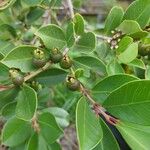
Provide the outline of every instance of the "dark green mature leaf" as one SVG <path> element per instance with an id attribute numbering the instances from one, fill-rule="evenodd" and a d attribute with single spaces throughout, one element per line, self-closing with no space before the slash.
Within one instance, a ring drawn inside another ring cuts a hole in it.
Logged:
<path id="1" fill-rule="evenodd" d="M 2 61 L 2 63 L 11 68 L 16 67 L 14 68 L 18 68 L 23 72 L 27 72 L 34 71 L 35 69 L 33 65 L 32 64 L 33 52 L 36 48 L 35 47 L 27 46 L 20 46 L 18 47 L 13 49 Z"/>
<path id="2" fill-rule="evenodd" d="M 47 113 L 44 113 L 39 116 L 39 120 L 40 128 L 41 128 L 40 133 L 44 138 L 47 142 L 49 144 L 51 144 L 55 142 L 58 137 L 59 139 L 59 137 L 62 133 L 62 131 L 57 124 L 55 119 L 53 115 L 49 113 L 45 112 Z"/>
<path id="3" fill-rule="evenodd" d="M 109 128 L 104 122 L 104 121 L 101 120 L 101 124 L 103 131 L 103 136 L 102 141 L 96 146 L 97 147 L 92 150 L 110 150 L 108 149 L 116 150 L 120 150 L 119 146 L 113 134 Z"/>
<path id="4" fill-rule="evenodd" d="M 6 9 L 7 8 L 15 2 L 17 0 L 5 0 L 1 2 L 0 5 L 0 11 Z"/>
<path id="5" fill-rule="evenodd" d="M 18 89 L 12 89 L 8 90 L 0 91 L 0 112 L 2 108 L 7 104 L 14 101 L 15 98 L 18 92 Z"/>
<path id="6" fill-rule="evenodd" d="M 35 34 L 41 38 L 47 48 L 51 49 L 56 48 L 61 49 L 65 47 L 66 45 L 66 38 L 64 33 L 62 29 L 59 27 L 53 24 L 49 25 L 48 25 L 40 28 Z"/>
<path id="7" fill-rule="evenodd" d="M 150 12 L 149 14 L 150 6 L 150 1 L 148 0 L 137 0 L 135 1 L 129 6 L 124 15 L 124 18 L 122 19 L 127 20 L 134 20 L 138 22 L 143 29 L 147 24 L 150 18 Z"/>
<path id="8" fill-rule="evenodd" d="M 91 56 L 88 56 L 84 55 L 86 56 L 82 56 L 76 57 L 74 58 L 75 62 L 75 63 L 80 64 L 84 66 L 89 69 L 90 69 L 95 72 L 101 75 L 107 74 L 106 73 L 106 67 L 104 63 L 99 59 L 95 57 Z"/>
<path id="9" fill-rule="evenodd" d="M 65 80 L 67 73 L 67 72 L 61 69 L 56 68 L 52 68 L 50 69 L 45 71 L 36 76 L 35 80 L 42 84 L 46 85 L 47 86 L 52 86 L 56 84 L 60 83 Z"/>
<path id="10" fill-rule="evenodd" d="M 81 98 L 78 103 L 77 105 L 76 112 L 76 120 L 77 136 L 79 144 L 80 150 L 89 150 L 94 148 L 102 139 L 103 133 L 99 122 L 99 118 L 97 118 L 95 114 L 92 111 L 88 105 L 85 99 L 86 98 Z"/>
<path id="11" fill-rule="evenodd" d="M 31 120 L 35 113 L 37 106 L 37 93 L 30 87 L 26 85 L 23 85 L 23 87 L 21 87 L 21 90 L 16 98 L 17 102 L 16 111 L 16 116 L 21 119 L 26 120 Z"/>
<path id="12" fill-rule="evenodd" d="M 148 32 L 142 30 L 140 26 L 136 21 L 130 20 L 125 20 L 119 25 L 118 29 L 120 30 L 125 34 L 127 34 L 134 38 L 140 38 L 144 37 L 148 35 Z"/>
<path id="13" fill-rule="evenodd" d="M 73 21 L 75 25 L 75 31 L 77 35 L 82 35 L 84 32 L 84 21 L 83 17 L 79 14 L 77 14 L 79 13 L 75 14 L 75 17 L 74 15 Z"/>
<path id="14" fill-rule="evenodd" d="M 137 57 L 138 53 L 138 43 L 132 43 L 134 44 L 129 45 L 127 49 L 119 55 L 118 54 L 118 58 L 120 61 L 121 62 L 127 64 L 125 63 L 130 63 L 131 62 Z"/>
<path id="15" fill-rule="evenodd" d="M 112 8 L 108 16 L 107 17 L 106 21 L 105 22 L 105 28 L 104 29 L 106 34 L 110 34 L 112 30 L 113 30 L 120 24 L 124 14 L 123 9 L 120 7 L 115 6 L 115 7 Z"/>
<path id="16" fill-rule="evenodd" d="M 2 134 L 2 140 L 3 144 L 4 144 L 8 146 L 13 147 L 18 145 L 24 142 L 29 136 L 31 131 L 31 127 L 29 123 L 29 122 L 24 121 L 16 118 L 12 118 L 8 120 L 3 129 Z"/>
<path id="17" fill-rule="evenodd" d="M 64 128 L 68 126 L 69 124 L 69 116 L 68 112 L 61 108 L 57 107 L 48 107 L 50 108 L 46 108 L 41 111 L 44 112 L 48 112 L 52 114 L 52 116 L 53 114 L 55 118 L 57 123 L 62 127 Z"/>
<path id="18" fill-rule="evenodd" d="M 114 60 L 110 62 L 106 67 L 108 75 L 122 74 L 124 73 L 124 71 L 122 67 L 117 61 L 118 60 Z"/>
<path id="19" fill-rule="evenodd" d="M 117 75 L 109 76 L 104 79 L 96 84 L 93 88 L 92 91 L 104 91 L 111 92 L 116 89 L 123 85 L 124 84 L 125 84 L 131 81 L 138 80 L 138 78 L 130 75 L 120 74 Z"/>
<path id="20" fill-rule="evenodd" d="M 150 126 L 143 126 L 135 124 L 133 124 L 125 122 L 119 122 L 121 123 L 117 124 L 117 129 L 119 130 L 123 137 L 131 148 L 133 150 L 148 150 L 150 146 Z"/>
<path id="21" fill-rule="evenodd" d="M 95 49 L 96 43 L 96 38 L 94 33 L 92 32 L 86 32 L 88 33 L 83 33 L 80 37 L 76 44 L 73 48 L 75 51 L 83 52 L 88 53 Z"/>
<path id="22" fill-rule="evenodd" d="M 106 109 L 113 115 L 118 118 L 124 121 L 126 121 L 134 123 L 146 125 L 150 125 L 150 118 L 146 116 L 149 116 L 150 114 L 150 110 L 149 112 L 150 106 L 150 91 L 149 93 L 150 85 L 150 81 L 148 80 L 143 80 L 139 81 L 136 81 L 130 82 L 117 89 L 110 94 L 107 99 L 103 104 Z"/>
<path id="23" fill-rule="evenodd" d="M 66 31 L 66 35 L 67 45 L 68 47 L 72 47 L 75 41 L 75 34 L 74 23 L 70 22 L 72 23 L 69 23 Z"/>

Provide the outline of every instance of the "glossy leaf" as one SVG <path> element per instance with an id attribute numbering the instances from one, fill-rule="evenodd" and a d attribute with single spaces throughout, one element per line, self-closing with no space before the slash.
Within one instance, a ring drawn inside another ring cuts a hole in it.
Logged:
<path id="1" fill-rule="evenodd" d="M 16 98 L 17 103 L 16 110 L 16 116 L 21 119 L 26 120 L 31 120 L 35 113 L 37 106 L 37 95 L 35 91 L 30 87 L 26 85 L 23 85 L 22 89 L 21 87 L 21 90 Z"/>
<path id="2" fill-rule="evenodd" d="M 148 150 L 150 146 L 150 126 L 143 126 L 135 124 L 133 124 L 125 122 L 120 122 L 117 126 L 117 128 L 122 135 L 123 137 L 131 148 L 133 150 Z"/>
<path id="3" fill-rule="evenodd" d="M 53 115 L 49 113 L 46 112 L 46 113 L 41 114 L 39 117 L 39 122 L 41 130 L 40 133 L 44 138 L 47 142 L 49 144 L 55 143 L 53 142 L 56 141 L 62 133 L 62 131 L 57 124 L 55 119 Z"/>
<path id="4" fill-rule="evenodd" d="M 18 47 L 13 49 L 2 61 L 2 63 L 11 68 L 16 67 L 14 68 L 18 68 L 23 72 L 29 72 L 35 70 L 34 66 L 32 64 L 33 51 L 37 48 L 29 46 L 20 46 Z"/>
<path id="5" fill-rule="evenodd" d="M 110 34 L 112 30 L 113 30 L 120 24 L 124 14 L 123 9 L 120 7 L 116 6 L 112 8 L 106 19 L 105 24 L 105 28 L 104 29 L 106 34 Z"/>
<path id="6" fill-rule="evenodd" d="M 2 140 L 3 144 L 7 145 L 8 146 L 13 147 L 18 145 L 24 142 L 29 136 L 31 131 L 31 127 L 29 123 L 19 119 L 15 118 L 12 118 L 8 120 L 3 129 L 2 134 Z"/>
<path id="7" fill-rule="evenodd" d="M 77 136 L 79 144 L 80 150 L 91 150 L 102 140 L 103 134 L 99 121 L 99 117 L 98 119 L 95 114 L 94 114 L 84 98 L 81 98 L 78 103 L 77 105 L 76 112 L 76 122 Z"/>
<path id="8" fill-rule="evenodd" d="M 59 27 L 55 25 L 51 24 L 52 25 L 48 25 L 40 28 L 35 34 L 41 38 L 45 46 L 50 49 L 56 48 L 61 49 L 65 47 L 66 45 L 66 38 L 64 33 L 62 29 Z"/>
<path id="9" fill-rule="evenodd" d="M 117 89 L 111 93 L 105 101 L 103 105 L 111 114 L 120 119 L 124 121 L 126 121 L 134 123 L 146 125 L 150 125 L 150 118 L 148 117 L 146 117 L 150 115 L 149 107 L 150 109 L 150 95 L 149 91 L 150 85 L 150 81 L 146 80 L 141 80 L 143 81 L 136 81 L 130 82 Z"/>
<path id="10" fill-rule="evenodd" d="M 150 12 L 149 14 L 150 6 L 150 1 L 148 0 L 137 0 L 135 1 L 129 6 L 124 15 L 124 18 L 122 19 L 127 20 L 134 20 L 138 22 L 143 29 L 147 24 L 150 18 Z"/>

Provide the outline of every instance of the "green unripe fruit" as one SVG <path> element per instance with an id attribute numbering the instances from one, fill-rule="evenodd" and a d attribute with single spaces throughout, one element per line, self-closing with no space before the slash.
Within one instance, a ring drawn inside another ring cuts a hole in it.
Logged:
<path id="1" fill-rule="evenodd" d="M 25 42 L 29 42 L 33 39 L 34 35 L 33 32 L 29 31 L 28 31 L 24 34 L 23 39 Z"/>
<path id="2" fill-rule="evenodd" d="M 9 70 L 11 81 L 12 79 L 13 84 L 17 86 L 21 86 L 24 82 L 24 77 L 20 72 L 20 71 L 16 69 L 13 69 Z"/>
<path id="3" fill-rule="evenodd" d="M 65 56 L 61 59 L 60 64 L 61 68 L 65 69 L 69 69 L 72 65 L 73 63 L 71 59 L 67 56 Z"/>
<path id="4" fill-rule="evenodd" d="M 53 48 L 55 49 L 52 49 L 50 57 L 50 59 L 53 63 L 57 63 L 60 62 L 63 57 L 63 55 L 57 48 Z"/>
<path id="5" fill-rule="evenodd" d="M 34 66 L 38 68 L 41 68 L 45 66 L 47 61 L 44 53 L 42 50 L 36 49 L 35 51 L 34 49 L 33 60 L 32 61 Z"/>
<path id="6" fill-rule="evenodd" d="M 76 91 L 80 89 L 80 81 L 76 79 L 73 77 L 67 77 L 66 83 L 69 90 L 70 89 L 72 91 Z"/>

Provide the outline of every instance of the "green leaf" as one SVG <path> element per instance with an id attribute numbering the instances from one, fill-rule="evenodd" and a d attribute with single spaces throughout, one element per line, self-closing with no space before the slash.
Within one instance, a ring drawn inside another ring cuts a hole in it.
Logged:
<path id="1" fill-rule="evenodd" d="M 148 150 L 150 146 L 150 126 L 143 126 L 135 124 L 133 124 L 125 122 L 120 122 L 117 126 L 117 128 L 122 135 L 123 137 L 131 148 L 133 150 Z"/>
<path id="2" fill-rule="evenodd" d="M 127 64 L 125 63 L 130 63 L 131 62 L 137 57 L 138 53 L 138 43 L 132 43 L 134 44 L 129 45 L 127 49 L 119 55 L 118 54 L 118 58 L 120 61 L 121 62 Z"/>
<path id="3" fill-rule="evenodd" d="M 0 92 L 0 112 L 2 108 L 7 104 L 14 101 L 15 98 L 18 92 L 18 89 L 16 89 L 12 88 L 12 89 L 1 91 Z"/>
<path id="4" fill-rule="evenodd" d="M 116 49 L 116 52 L 121 53 L 125 51 L 128 47 L 129 45 L 133 43 L 133 39 L 131 38 L 132 37 L 126 36 L 122 38 L 118 45 L 118 49 Z"/>
<path id="5" fill-rule="evenodd" d="M 114 7 L 113 7 L 107 17 L 105 22 L 105 26 L 104 30 L 106 34 L 110 34 L 112 30 L 114 30 L 117 26 L 118 28 L 119 23 L 120 24 L 124 14 L 123 9 L 120 7 L 116 6 Z"/>
<path id="6" fill-rule="evenodd" d="M 74 57 L 75 63 L 80 64 L 93 71 L 101 75 L 107 74 L 106 73 L 106 68 L 104 64 L 101 60 L 97 58 L 92 56 L 88 56 L 84 55 L 84 56 L 75 57 L 75 59 Z"/>
<path id="7" fill-rule="evenodd" d="M 4 126 L 2 133 L 2 141 L 4 145 L 12 147 L 16 146 L 24 142 L 29 136 L 31 131 L 31 127 L 29 123 L 19 119 L 15 118 L 11 118 L 11 120 L 10 118 Z"/>
<path id="8" fill-rule="evenodd" d="M 110 62 L 106 67 L 108 75 L 122 74 L 124 73 L 124 71 L 122 67 L 117 61 L 118 60 L 114 60 Z"/>
<path id="9" fill-rule="evenodd" d="M 6 1 L 2 1 L 0 4 L 0 11 L 5 9 L 12 5 L 16 0 L 4 0 Z"/>
<path id="10" fill-rule="evenodd" d="M 27 0 L 22 0 L 23 3 L 29 6 L 35 6 L 40 4 L 43 0 L 29 0 L 31 1 Z"/>
<path id="11" fill-rule="evenodd" d="M 79 14 L 77 14 L 79 13 L 75 14 L 75 17 L 74 15 L 73 21 L 75 25 L 75 31 L 77 35 L 82 35 L 84 32 L 84 21 L 83 17 Z"/>
<path id="12" fill-rule="evenodd" d="M 150 66 L 148 65 L 146 66 L 145 77 L 146 79 L 150 80 Z"/>
<path id="13" fill-rule="evenodd" d="M 107 99 L 103 104 L 104 106 L 108 111 L 109 112 L 116 117 L 124 121 L 126 121 L 134 123 L 146 125 L 150 125 L 150 118 L 148 117 L 146 117 L 150 115 L 149 107 L 150 109 L 150 96 L 149 91 L 150 85 L 150 81 L 146 80 L 141 80 L 143 81 L 136 81 L 130 82 L 117 89 L 110 94 Z"/>
<path id="14" fill-rule="evenodd" d="M 116 150 L 120 150 L 119 146 L 113 134 L 109 128 L 104 121 L 101 120 L 101 124 L 103 131 L 103 136 L 102 141 L 96 146 L 97 147 L 92 150 L 110 150 L 108 149 Z"/>
<path id="15" fill-rule="evenodd" d="M 51 49 L 56 48 L 61 49 L 65 47 L 66 45 L 66 38 L 64 33 L 62 29 L 59 27 L 55 25 L 51 24 L 52 25 L 48 25 L 40 28 L 35 34 L 41 38 L 47 48 Z"/>
<path id="16" fill-rule="evenodd" d="M 138 38 L 136 39 L 141 38 L 146 36 L 149 34 L 147 32 L 142 30 L 140 26 L 136 21 L 130 20 L 125 20 L 119 25 L 118 29 L 120 30 L 125 34 L 129 35 L 134 38 Z"/>
<path id="17" fill-rule="evenodd" d="M 40 130 L 41 128 L 40 133 L 44 138 L 47 142 L 49 144 L 55 143 L 53 142 L 56 141 L 62 133 L 62 131 L 57 124 L 55 119 L 53 115 L 49 113 L 45 112 L 47 113 L 44 113 L 39 116 L 39 120 L 40 128 Z"/>
<path id="18" fill-rule="evenodd" d="M 147 24 L 150 18 L 150 12 L 149 14 L 150 6 L 150 1 L 148 0 L 137 0 L 132 3 L 131 4 L 126 11 L 124 15 L 124 18 L 122 19 L 127 20 L 134 20 L 138 22 L 143 29 Z"/>
<path id="19" fill-rule="evenodd" d="M 35 69 L 33 65 L 32 64 L 33 52 L 36 48 L 35 47 L 27 46 L 20 46 L 16 48 L 15 48 L 9 53 L 8 54 L 2 61 L 2 63 L 11 68 L 16 67 L 14 68 L 18 68 L 23 72 L 27 72 L 34 71 Z"/>
<path id="20" fill-rule="evenodd" d="M 21 90 L 16 98 L 17 102 L 16 111 L 16 116 L 21 119 L 26 120 L 31 120 L 34 115 L 37 108 L 37 95 L 35 91 L 30 87 L 26 85 L 23 85 L 22 89 L 21 87 Z"/>
<path id="21" fill-rule="evenodd" d="M 46 108 L 41 111 L 44 112 L 48 112 L 52 114 L 52 116 L 53 114 L 55 118 L 57 123 L 62 127 L 64 128 L 68 126 L 69 124 L 69 116 L 68 112 L 61 108 L 57 107 L 48 107 L 50 108 Z"/>
<path id="22" fill-rule="evenodd" d="M 143 61 L 140 59 L 135 58 L 135 59 L 128 64 L 129 66 L 138 67 L 136 68 L 146 69 L 146 67 Z"/>
<path id="23" fill-rule="evenodd" d="M 109 76 L 99 82 L 93 87 L 92 91 L 98 91 L 100 92 L 105 91 L 109 92 L 109 93 L 118 88 L 124 84 L 125 84 L 131 81 L 138 80 L 138 78 L 130 75 L 120 74 L 117 75 Z"/>
<path id="24" fill-rule="evenodd" d="M 60 83 L 65 80 L 67 73 L 67 72 L 61 69 L 56 68 L 52 68 L 50 69 L 45 71 L 36 76 L 35 80 L 42 84 L 46 85 L 47 86 L 52 86 L 56 84 Z"/>
<path id="25" fill-rule="evenodd" d="M 4 118 L 8 119 L 14 116 L 15 114 L 16 102 L 11 102 L 7 104 L 2 108 L 1 112 L 3 113 L 1 113 L 3 117 L 6 117 Z"/>
<path id="26" fill-rule="evenodd" d="M 13 43 L 7 41 L 1 40 L 0 41 L 0 52 L 5 56 L 15 47 Z"/>
<path id="27" fill-rule="evenodd" d="M 96 38 L 94 33 L 92 32 L 86 32 L 88 33 L 83 33 L 80 37 L 76 44 L 74 45 L 73 50 L 77 51 L 82 52 L 88 53 L 95 49 L 96 43 Z"/>
<path id="28" fill-rule="evenodd" d="M 76 122 L 77 136 L 79 144 L 80 150 L 88 150 L 92 149 L 102 140 L 103 134 L 99 121 L 99 118 L 95 116 L 97 115 L 95 114 L 94 114 L 88 105 L 85 99 L 83 98 L 81 98 L 78 103 L 77 105 L 76 112 Z"/>
<path id="29" fill-rule="evenodd" d="M 69 23 L 66 31 L 66 35 L 67 45 L 68 47 L 72 47 L 75 42 L 75 34 L 74 23 L 70 22 L 72 23 Z"/>

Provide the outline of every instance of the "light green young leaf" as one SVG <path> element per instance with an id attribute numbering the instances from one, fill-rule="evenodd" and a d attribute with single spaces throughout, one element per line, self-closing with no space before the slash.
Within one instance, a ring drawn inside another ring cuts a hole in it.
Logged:
<path id="1" fill-rule="evenodd" d="M 149 14 L 150 6 L 150 1 L 148 0 L 137 0 L 132 3 L 131 4 L 127 9 L 124 15 L 124 18 L 122 19 L 127 20 L 134 20 L 138 22 L 143 29 L 147 24 L 150 18 L 150 12 Z"/>
<path id="2" fill-rule="evenodd" d="M 106 19 L 105 24 L 105 28 L 104 29 L 106 34 L 110 34 L 112 30 L 113 30 L 120 24 L 124 14 L 123 9 L 120 7 L 116 6 L 112 8 Z"/>
<path id="3" fill-rule="evenodd" d="M 83 17 L 79 14 L 77 14 L 79 13 L 75 14 L 75 17 L 74 15 L 73 21 L 75 25 L 75 31 L 77 35 L 82 35 L 84 32 L 84 21 Z"/>
<path id="4" fill-rule="evenodd" d="M 116 117 L 124 121 L 145 125 L 150 125 L 150 117 L 148 117 L 150 114 L 150 110 L 149 112 L 150 106 L 150 91 L 149 93 L 150 85 L 150 81 L 148 80 L 143 80 L 139 81 L 136 81 L 130 82 L 117 89 L 111 93 L 105 101 L 103 105 L 108 111 L 109 112 Z"/>
<path id="5" fill-rule="evenodd" d="M 135 58 L 135 59 L 128 64 L 129 66 L 138 67 L 136 68 L 146 69 L 146 67 L 143 61 L 140 59 Z"/>
<path id="6" fill-rule="evenodd" d="M 119 55 L 118 54 L 118 58 L 120 61 L 121 62 L 126 64 L 131 62 L 137 57 L 138 53 L 138 43 L 134 43 L 130 45 L 129 45 L 127 49 Z"/>
<path id="7" fill-rule="evenodd" d="M 146 79 L 150 80 L 150 66 L 148 65 L 146 66 L 145 77 Z"/>
<path id="8" fill-rule="evenodd" d="M 9 53 L 6 56 L 2 61 L 2 63 L 11 68 L 16 67 L 14 68 L 18 68 L 23 72 L 27 72 L 34 71 L 35 69 L 33 65 L 32 64 L 33 52 L 36 48 L 35 47 L 27 46 L 20 46 L 16 48 L 15 48 Z"/>
<path id="9" fill-rule="evenodd" d="M 85 99 L 83 98 L 81 98 L 78 103 L 77 105 L 76 112 L 76 122 L 77 136 L 79 144 L 80 150 L 91 150 L 102 140 L 103 134 L 99 121 L 99 117 L 98 119 L 95 114 L 94 114 L 88 105 Z"/>
<path id="10" fill-rule="evenodd" d="M 48 144 L 51 144 L 55 142 L 59 137 L 62 133 L 62 131 L 58 125 L 57 124 L 55 119 L 53 115 L 47 112 L 45 113 L 44 113 L 39 116 L 39 120 L 40 128 L 41 128 L 40 133 L 44 138 Z"/>
<path id="11" fill-rule="evenodd" d="M 2 131 L 2 143 L 6 145 L 7 146 L 13 147 L 19 145 L 25 141 L 29 136 L 31 131 L 31 127 L 29 123 L 29 122 L 24 121 L 16 118 L 12 118 L 8 120 L 4 127 Z"/>
<path id="12" fill-rule="evenodd" d="M 148 150 L 150 146 L 150 126 L 143 126 L 135 124 L 133 124 L 125 122 L 120 122 L 117 126 L 117 128 L 122 135 L 123 137 L 131 148 L 133 150 Z"/>
<path id="13" fill-rule="evenodd" d="M 23 87 L 21 87 L 21 90 L 16 98 L 17 103 L 16 110 L 16 116 L 21 119 L 26 120 L 31 120 L 34 115 L 37 108 L 37 93 L 30 87 L 26 85 L 23 85 Z"/>
<path id="14" fill-rule="evenodd" d="M 62 29 L 59 27 L 53 24 L 49 25 L 48 25 L 40 28 L 35 34 L 41 38 L 45 46 L 50 49 L 56 48 L 61 49 L 65 47 L 67 43 L 66 42 L 66 38 L 64 33 Z"/>

